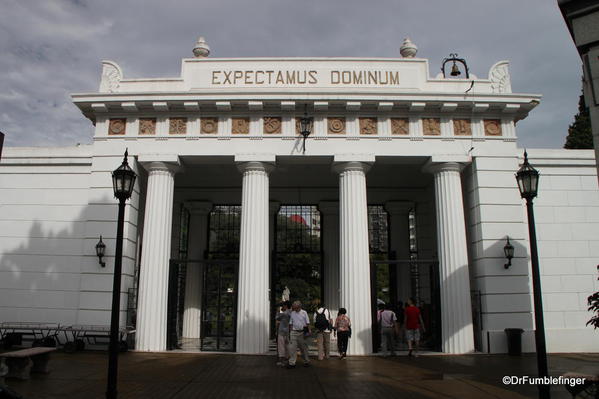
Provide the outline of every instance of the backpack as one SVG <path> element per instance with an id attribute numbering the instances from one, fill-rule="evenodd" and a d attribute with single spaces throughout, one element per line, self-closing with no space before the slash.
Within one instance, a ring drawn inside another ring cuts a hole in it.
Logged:
<path id="1" fill-rule="evenodd" d="M 321 313 L 317 313 L 315 321 L 315 326 L 319 331 L 323 331 L 329 328 L 329 319 L 328 321 L 325 314 L 326 310 L 326 307 Z"/>

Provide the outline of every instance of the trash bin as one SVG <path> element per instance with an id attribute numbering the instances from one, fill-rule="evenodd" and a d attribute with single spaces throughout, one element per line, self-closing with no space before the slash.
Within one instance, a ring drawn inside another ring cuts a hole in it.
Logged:
<path id="1" fill-rule="evenodd" d="M 504 330 L 507 336 L 508 348 L 508 354 L 512 356 L 520 356 L 522 353 L 522 334 L 524 330 L 520 328 L 507 328 Z"/>

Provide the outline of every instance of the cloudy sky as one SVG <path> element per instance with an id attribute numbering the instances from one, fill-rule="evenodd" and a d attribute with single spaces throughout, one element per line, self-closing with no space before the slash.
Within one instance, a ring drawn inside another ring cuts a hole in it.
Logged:
<path id="1" fill-rule="evenodd" d="M 509 59 L 513 92 L 543 94 L 542 103 L 517 125 L 520 146 L 558 148 L 563 146 L 568 126 L 573 120 L 581 90 L 581 63 L 555 0 L 425 0 L 253 0 L 169 0 L 0 0 L 0 130 L 6 134 L 5 145 L 16 146 L 72 145 L 91 142 L 92 126 L 70 101 L 70 93 L 98 91 L 102 59 L 114 60 L 122 67 L 125 78 L 180 76 L 180 59 L 189 57 L 198 35 L 205 36 L 214 57 L 289 56 L 330 56 L 397 57 L 404 37 L 409 36 L 419 48 L 418 57 L 428 58 L 433 78 L 437 73 L 443 58 L 453 51 L 465 58 L 472 72 L 479 77 L 486 77 L 490 66 L 499 60 Z"/>

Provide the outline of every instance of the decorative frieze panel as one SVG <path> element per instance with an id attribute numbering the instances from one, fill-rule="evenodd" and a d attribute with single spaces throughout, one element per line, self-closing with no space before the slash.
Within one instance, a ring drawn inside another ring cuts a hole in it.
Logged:
<path id="1" fill-rule="evenodd" d="M 501 136 L 502 134 L 501 123 L 499 119 L 488 119 L 484 120 L 484 128 L 485 136 Z"/>
<path id="2" fill-rule="evenodd" d="M 377 119 L 372 117 L 362 117 L 364 118 L 359 118 L 360 134 L 361 135 L 376 135 L 378 131 L 377 126 Z"/>
<path id="3" fill-rule="evenodd" d="M 296 135 L 301 135 L 301 117 L 296 117 L 295 120 L 295 129 Z"/>
<path id="4" fill-rule="evenodd" d="M 200 129 L 200 133 L 203 134 L 217 134 L 218 130 L 218 123 L 219 119 L 216 117 L 203 117 L 201 118 Z"/>
<path id="5" fill-rule="evenodd" d="M 249 134 L 250 126 L 250 119 L 248 118 L 242 118 L 238 117 L 236 118 L 232 118 L 232 134 L 236 135 L 239 134 Z"/>
<path id="6" fill-rule="evenodd" d="M 328 134 L 346 134 L 346 121 L 344 117 L 328 117 L 327 120 L 328 130 Z"/>
<path id="7" fill-rule="evenodd" d="M 468 119 L 454 119 L 453 121 L 454 133 L 455 136 L 471 136 L 472 134 L 471 121 Z"/>
<path id="8" fill-rule="evenodd" d="M 391 131 L 392 135 L 409 135 L 409 119 L 407 118 L 391 118 Z"/>
<path id="9" fill-rule="evenodd" d="M 438 118 L 424 118 L 422 119 L 423 129 L 423 134 L 426 136 L 436 136 L 441 135 L 441 128 L 440 119 Z"/>
<path id="10" fill-rule="evenodd" d="M 156 122 L 157 122 L 156 118 L 140 118 L 139 121 L 139 130 L 138 134 L 141 135 L 155 135 L 156 133 Z"/>
<path id="11" fill-rule="evenodd" d="M 111 135 L 125 135 L 126 131 L 126 119 L 124 118 L 119 118 L 115 119 L 110 119 L 109 123 L 109 127 L 108 134 Z"/>
<path id="12" fill-rule="evenodd" d="M 186 134 L 187 130 L 187 118 L 170 118 L 169 121 L 169 134 L 173 135 L 182 134 Z"/>
<path id="13" fill-rule="evenodd" d="M 264 117 L 263 120 L 263 125 L 264 133 L 267 134 L 281 134 L 282 132 L 282 121 L 280 117 Z"/>

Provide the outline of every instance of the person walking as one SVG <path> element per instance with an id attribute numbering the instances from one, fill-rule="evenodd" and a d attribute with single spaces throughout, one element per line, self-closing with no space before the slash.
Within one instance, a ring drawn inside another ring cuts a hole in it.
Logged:
<path id="1" fill-rule="evenodd" d="M 347 314 L 347 310 L 344 308 L 339 308 L 338 315 L 335 321 L 334 330 L 338 340 L 338 350 L 340 355 L 340 359 L 343 360 L 347 355 L 348 340 L 351 336 L 351 321 Z"/>
<path id="2" fill-rule="evenodd" d="M 420 333 L 420 328 L 422 328 L 423 332 L 425 331 L 422 320 L 421 313 L 419 308 L 415 306 L 415 302 L 413 298 L 408 299 L 408 306 L 404 309 L 405 316 L 406 338 L 408 342 L 408 356 L 414 355 L 416 358 L 419 347 Z"/>
<path id="3" fill-rule="evenodd" d="M 317 331 L 318 360 L 328 359 L 330 356 L 330 339 L 333 322 L 329 311 L 323 303 L 314 314 L 314 325 Z"/>
<path id="4" fill-rule="evenodd" d="M 294 301 L 292 305 L 292 310 L 290 313 L 290 322 L 289 326 L 290 330 L 289 359 L 287 367 L 290 369 L 295 368 L 297 357 L 297 349 L 300 349 L 304 362 L 304 367 L 309 367 L 310 361 L 304 334 L 309 335 L 311 334 L 309 319 L 306 311 L 301 308 L 302 305 L 300 301 Z"/>
<path id="5" fill-rule="evenodd" d="M 285 301 L 281 303 L 281 312 L 278 313 L 276 317 L 277 342 L 277 346 L 278 360 L 277 365 L 283 366 L 289 357 L 289 353 L 288 349 L 289 343 L 289 332 L 291 305 L 289 301 Z"/>
<path id="6" fill-rule="evenodd" d="M 383 310 L 377 314 L 377 319 L 381 334 L 380 332 L 381 339 L 382 351 L 385 356 L 395 356 L 395 336 L 398 327 L 396 314 L 391 309 L 389 304 L 385 304 Z"/>

